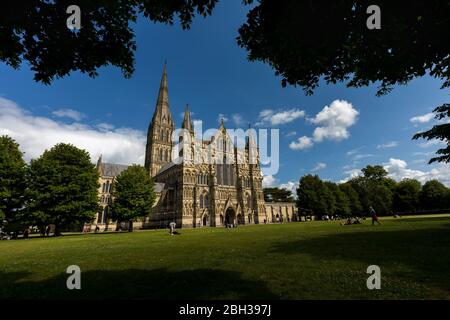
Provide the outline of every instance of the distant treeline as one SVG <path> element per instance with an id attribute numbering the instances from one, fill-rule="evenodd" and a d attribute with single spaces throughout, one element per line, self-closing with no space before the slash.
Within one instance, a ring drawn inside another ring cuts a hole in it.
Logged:
<path id="1" fill-rule="evenodd" d="M 404 179 L 399 182 L 387 177 L 388 173 L 382 166 L 366 166 L 362 171 L 363 175 L 351 179 L 347 182 L 339 184 L 327 181 L 323 181 L 316 175 L 305 175 L 300 179 L 297 191 L 297 204 L 299 208 L 303 208 L 319 216 L 326 215 L 359 215 L 368 213 L 370 205 L 374 208 L 378 215 L 391 215 L 395 213 L 413 213 L 418 212 L 425 213 L 444 212 L 450 208 L 450 189 L 437 180 L 431 180 L 422 185 L 417 179 Z"/>
<path id="2" fill-rule="evenodd" d="M 404 179 L 398 182 L 388 177 L 388 173 L 381 165 L 363 167 L 361 176 L 355 177 L 344 183 L 339 184 L 321 180 L 319 176 L 309 174 L 300 178 L 296 201 L 300 214 L 311 214 L 320 217 L 326 215 L 339 215 L 343 216 L 368 214 L 370 205 L 374 208 L 378 215 L 406 214 L 419 214 L 444 213 L 450 211 L 450 189 L 437 180 L 431 180 L 422 185 L 417 179 Z M 282 202 L 287 201 L 293 201 L 291 191 L 277 188 L 265 188 L 264 193 L 266 201 Z"/>

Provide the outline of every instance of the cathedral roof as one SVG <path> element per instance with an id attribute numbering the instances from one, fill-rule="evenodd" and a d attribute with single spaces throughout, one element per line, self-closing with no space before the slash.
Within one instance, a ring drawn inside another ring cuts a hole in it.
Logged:
<path id="1" fill-rule="evenodd" d="M 121 172 L 127 169 L 129 167 L 126 165 L 110 163 L 102 163 L 102 168 L 101 175 L 103 176 L 114 177 L 118 176 Z"/>

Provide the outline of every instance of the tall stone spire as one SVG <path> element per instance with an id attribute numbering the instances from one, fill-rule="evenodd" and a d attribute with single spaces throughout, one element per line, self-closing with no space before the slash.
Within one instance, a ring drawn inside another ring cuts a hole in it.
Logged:
<path id="1" fill-rule="evenodd" d="M 191 120 L 189 108 L 188 103 L 185 108 L 184 117 L 182 125 L 182 129 L 185 129 L 191 131 L 189 132 L 193 132 L 194 128 L 193 129 L 193 124 Z"/>
<path id="2" fill-rule="evenodd" d="M 172 161 L 172 150 L 173 146 L 172 139 L 172 134 L 174 130 L 174 125 L 169 106 L 167 72 L 167 67 L 164 63 L 163 73 L 161 79 L 155 110 L 148 129 L 145 162 L 145 166 L 149 171 L 152 177 L 158 173 L 162 167 Z"/>
<path id="3" fill-rule="evenodd" d="M 172 121 L 171 116 L 169 108 L 168 84 L 167 75 L 167 63 L 164 64 L 163 73 L 161 79 L 155 111 L 153 117 L 153 121 L 157 118 L 161 121 L 165 119 Z"/>

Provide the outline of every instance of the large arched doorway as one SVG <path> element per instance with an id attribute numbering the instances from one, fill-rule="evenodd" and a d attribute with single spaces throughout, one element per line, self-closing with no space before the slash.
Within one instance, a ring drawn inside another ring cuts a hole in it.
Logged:
<path id="1" fill-rule="evenodd" d="M 234 224 L 235 222 L 235 217 L 236 215 L 234 210 L 231 207 L 227 209 L 225 215 L 225 224 Z"/>

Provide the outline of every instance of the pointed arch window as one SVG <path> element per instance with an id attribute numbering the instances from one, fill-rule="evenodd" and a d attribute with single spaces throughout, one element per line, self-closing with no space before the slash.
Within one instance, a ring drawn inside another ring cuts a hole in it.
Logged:
<path id="1" fill-rule="evenodd" d="M 204 207 L 207 208 L 209 207 L 209 199 L 208 194 L 205 194 L 204 197 Z"/>
<path id="2" fill-rule="evenodd" d="M 200 203 L 200 208 L 203 208 L 204 206 L 204 197 L 202 193 L 200 196 L 200 201 L 199 205 Z"/>

